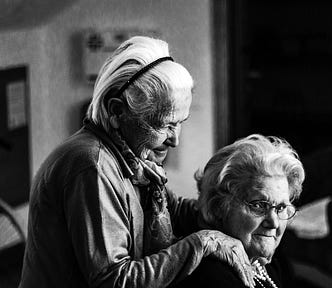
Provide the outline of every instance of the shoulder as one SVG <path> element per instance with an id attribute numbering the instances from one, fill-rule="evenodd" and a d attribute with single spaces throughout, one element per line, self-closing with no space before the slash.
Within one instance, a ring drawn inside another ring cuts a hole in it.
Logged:
<path id="1" fill-rule="evenodd" d="M 279 257 L 273 257 L 273 259 L 271 263 L 265 266 L 268 273 L 271 278 L 276 284 L 279 287 L 283 287 L 283 282 L 285 282 L 287 277 L 285 269 L 287 270 L 287 267 L 281 267 L 285 265 L 285 263 L 283 263 L 278 259 L 277 258 Z"/>
<path id="2" fill-rule="evenodd" d="M 174 191 L 167 186 L 166 187 L 166 195 L 168 203 L 171 206 L 178 206 L 184 203 L 188 203 L 186 204 L 189 205 L 193 206 L 197 205 L 197 199 L 193 198 L 188 198 L 176 195 L 176 193 L 172 192 Z M 194 208 L 197 209 L 197 207 Z"/>
<path id="3" fill-rule="evenodd" d="M 88 131 L 82 129 L 73 135 L 60 145 L 49 155 L 41 166 L 39 173 L 46 182 L 53 182 L 62 179 L 61 183 L 65 183 L 86 171 L 94 171 L 98 173 L 107 171 L 110 176 L 115 175 L 119 176 L 120 171 L 118 162 L 113 153 L 107 149 L 100 139 Z"/>
<path id="4" fill-rule="evenodd" d="M 208 258 L 203 258 L 200 264 L 193 273 L 177 286 L 177 288 L 194 288 L 196 287 L 213 288 L 221 287 L 226 288 L 243 288 L 245 287 L 233 268 L 226 263 L 211 257 L 206 257 Z"/>

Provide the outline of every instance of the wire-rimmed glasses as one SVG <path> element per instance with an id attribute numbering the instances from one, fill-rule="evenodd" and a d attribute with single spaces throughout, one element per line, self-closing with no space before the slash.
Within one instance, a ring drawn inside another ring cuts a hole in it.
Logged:
<path id="1" fill-rule="evenodd" d="M 277 205 L 272 205 L 270 202 L 262 200 L 256 200 L 248 202 L 244 200 L 243 200 L 238 199 L 247 206 L 252 214 L 258 217 L 264 216 L 268 214 L 268 212 L 272 209 L 274 209 L 280 220 L 288 220 L 294 217 L 296 214 L 298 210 L 294 205 L 282 203 Z"/>

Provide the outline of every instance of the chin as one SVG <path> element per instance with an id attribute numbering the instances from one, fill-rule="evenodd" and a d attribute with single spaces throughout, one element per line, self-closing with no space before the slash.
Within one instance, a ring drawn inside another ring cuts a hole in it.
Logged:
<path id="1" fill-rule="evenodd" d="M 275 249 L 268 249 L 260 247 L 261 248 L 255 249 L 250 254 L 249 250 L 248 252 L 250 260 L 253 261 L 257 259 L 259 259 L 260 263 L 263 265 L 265 265 L 271 262 L 273 256 L 275 251 Z"/>
<path id="2" fill-rule="evenodd" d="M 156 154 L 158 153 L 150 152 L 147 157 L 146 159 L 153 162 L 158 164 L 162 164 L 164 161 L 166 157 L 167 153 L 164 153 L 161 155 Z"/>
<path id="3" fill-rule="evenodd" d="M 165 159 L 165 157 L 161 157 L 151 156 L 150 158 L 150 156 L 146 159 L 153 162 L 159 165 L 162 165 Z"/>

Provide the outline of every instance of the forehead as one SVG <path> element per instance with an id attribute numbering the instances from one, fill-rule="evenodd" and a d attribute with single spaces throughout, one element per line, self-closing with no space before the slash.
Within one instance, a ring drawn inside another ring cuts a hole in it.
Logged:
<path id="1" fill-rule="evenodd" d="M 286 177 L 284 176 L 273 176 L 271 177 L 264 177 L 261 181 L 262 185 L 262 189 L 252 190 L 249 194 L 249 201 L 256 200 L 266 200 L 271 202 L 272 203 L 277 203 L 288 202 L 290 198 L 290 193 L 288 181 Z"/>
<path id="2" fill-rule="evenodd" d="M 171 100 L 172 106 L 170 113 L 166 116 L 164 120 L 167 122 L 178 122 L 188 118 L 190 110 L 190 108 L 192 100 L 192 95 L 191 91 L 173 91 L 169 96 Z"/>

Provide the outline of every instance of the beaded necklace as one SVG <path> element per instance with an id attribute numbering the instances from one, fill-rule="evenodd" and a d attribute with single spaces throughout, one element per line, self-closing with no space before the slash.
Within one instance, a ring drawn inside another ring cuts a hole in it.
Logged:
<path id="1" fill-rule="evenodd" d="M 255 280 L 261 287 L 266 288 L 264 284 L 264 282 L 270 286 L 274 288 L 278 288 L 277 286 L 268 274 L 265 268 L 261 266 L 257 259 L 253 264 L 254 265 L 256 269 L 254 271 L 254 278 Z"/>

